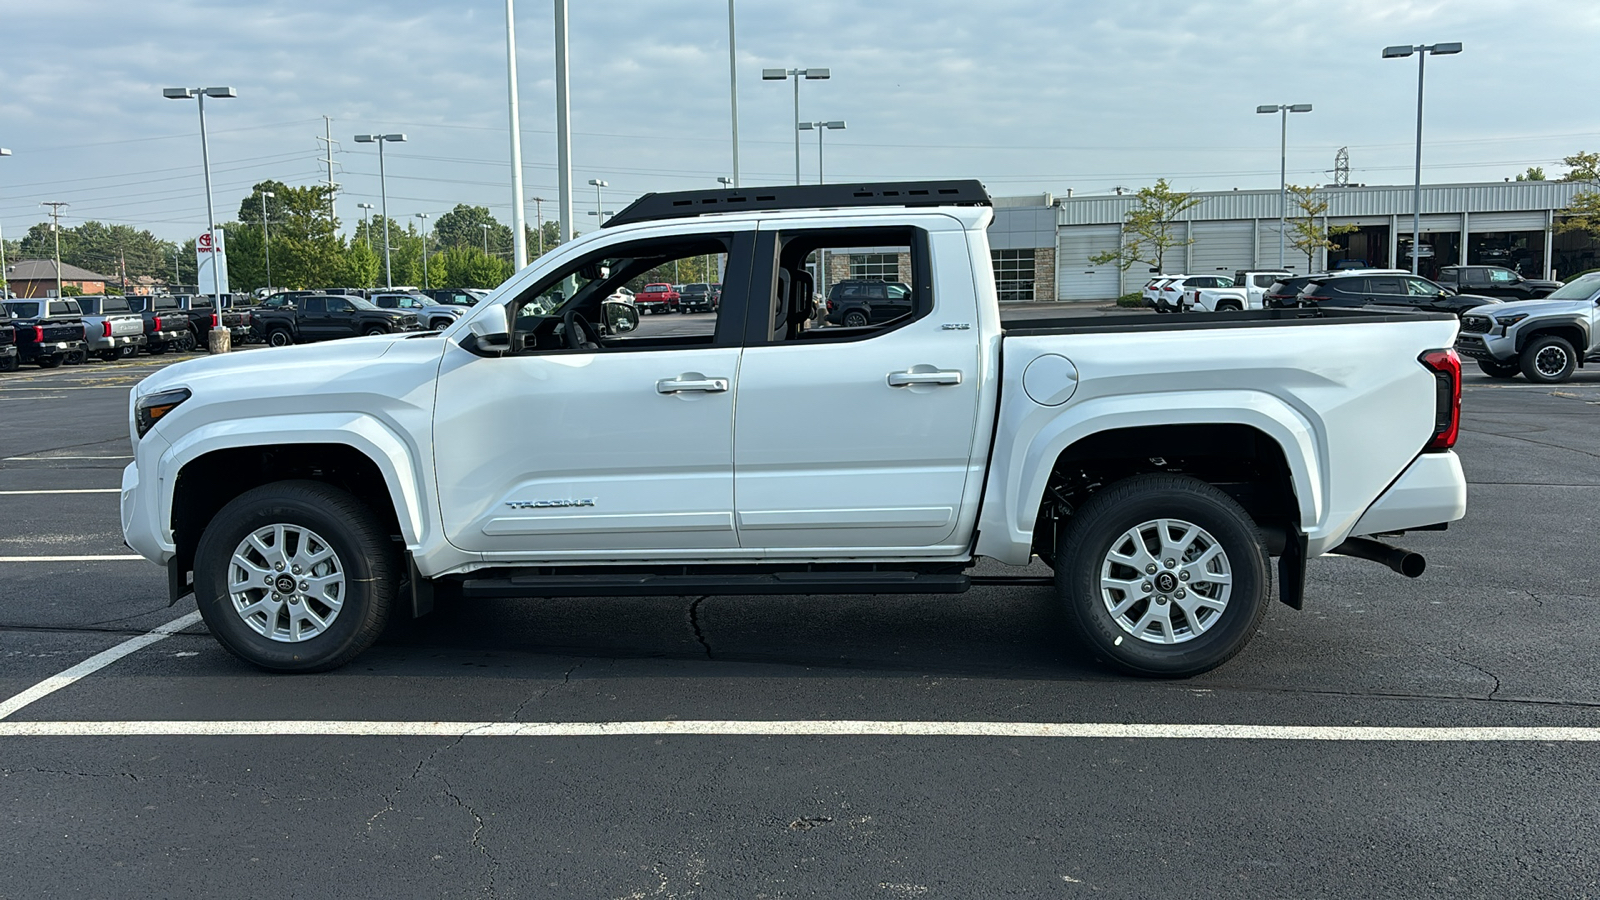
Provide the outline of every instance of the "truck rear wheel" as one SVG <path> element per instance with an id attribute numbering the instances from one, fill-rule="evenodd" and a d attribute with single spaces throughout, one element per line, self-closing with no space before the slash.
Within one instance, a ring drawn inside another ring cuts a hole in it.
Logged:
<path id="1" fill-rule="evenodd" d="M 1520 357 L 1520 368 L 1527 379 L 1536 383 L 1549 384 L 1561 383 L 1570 379 L 1576 367 L 1577 359 L 1571 344 L 1563 338 L 1552 334 L 1537 336 L 1526 345 Z"/>
<path id="2" fill-rule="evenodd" d="M 383 631 L 395 594 L 398 568 L 386 530 L 369 508 L 345 491 L 314 481 L 283 481 L 255 488 L 230 501 L 205 528 L 197 547 L 194 566 L 196 604 L 213 635 L 234 655 L 263 669 L 278 672 L 318 672 L 340 667 L 369 647 Z"/>
<path id="3" fill-rule="evenodd" d="M 38 366 L 43 369 L 48 369 L 57 367 L 61 365 L 63 361 L 63 355 L 55 354 L 57 355 L 46 355 L 38 357 L 35 361 Z"/>
<path id="4" fill-rule="evenodd" d="M 852 310 L 846 313 L 843 318 L 843 323 L 844 327 L 863 327 L 867 325 L 868 321 L 866 315 L 859 311 Z"/>
<path id="5" fill-rule="evenodd" d="M 1478 360 L 1477 365 L 1484 374 L 1492 378 L 1510 380 L 1522 371 L 1516 363 L 1507 364 L 1485 360 Z"/>
<path id="6" fill-rule="evenodd" d="M 1213 669 L 1238 654 L 1254 635 L 1269 603 L 1270 573 L 1267 555 L 1254 522 L 1231 497 L 1197 478 L 1175 475 L 1140 475 L 1096 492 L 1072 517 L 1059 538 L 1055 562 L 1057 591 L 1089 648 L 1119 670 L 1150 677 L 1189 677 Z"/>

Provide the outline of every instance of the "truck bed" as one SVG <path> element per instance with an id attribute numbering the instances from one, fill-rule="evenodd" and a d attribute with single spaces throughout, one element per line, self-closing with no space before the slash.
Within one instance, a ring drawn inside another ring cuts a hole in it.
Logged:
<path id="1" fill-rule="evenodd" d="M 1370 311 L 1362 309 L 1278 309 L 1223 313 L 1204 312 L 1162 316 L 1142 313 L 1097 317 L 1075 316 L 1027 316 L 1020 310 L 1009 311 L 1001 307 L 1001 320 L 1006 336 L 1042 336 L 1060 334 L 1120 333 L 1134 331 L 1175 332 L 1184 331 L 1271 327 L 1286 325 L 1344 324 L 1428 320 L 1454 321 L 1456 316 L 1444 313 L 1393 311 Z"/>

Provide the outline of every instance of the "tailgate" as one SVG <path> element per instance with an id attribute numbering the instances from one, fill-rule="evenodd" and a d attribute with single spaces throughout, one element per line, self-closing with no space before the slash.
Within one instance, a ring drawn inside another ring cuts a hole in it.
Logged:
<path id="1" fill-rule="evenodd" d="M 144 321 L 142 317 L 131 315 L 118 315 L 107 317 L 111 325 L 111 332 L 113 337 L 127 337 L 144 334 Z"/>

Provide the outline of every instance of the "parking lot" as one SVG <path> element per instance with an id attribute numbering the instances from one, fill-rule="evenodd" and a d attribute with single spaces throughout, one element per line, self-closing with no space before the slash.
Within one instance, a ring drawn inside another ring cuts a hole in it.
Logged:
<path id="1" fill-rule="evenodd" d="M 122 547 L 116 490 L 128 458 L 127 389 L 172 358 L 146 359 L 0 376 L 0 797 L 5 804 L 0 897 L 108 896 L 987 897 L 1600 897 L 1600 710 L 1593 509 L 1600 496 L 1600 369 L 1555 388 L 1489 380 L 1468 364 L 1460 451 L 1470 482 L 1469 516 L 1446 532 L 1409 534 L 1399 542 L 1428 556 L 1428 573 L 1413 582 L 1359 559 L 1323 558 L 1311 566 L 1304 612 L 1275 605 L 1246 653 L 1217 671 L 1185 682 L 1136 681 L 1109 674 L 1073 646 L 1049 588 L 981 587 L 955 597 L 712 597 L 487 601 L 446 607 L 393 631 L 352 665 L 324 676 L 269 677 L 232 659 L 194 619 L 192 599 L 167 607 L 165 574 Z"/>

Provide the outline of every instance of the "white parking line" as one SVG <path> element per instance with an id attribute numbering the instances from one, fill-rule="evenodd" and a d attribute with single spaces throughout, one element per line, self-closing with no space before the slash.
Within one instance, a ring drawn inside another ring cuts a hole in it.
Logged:
<path id="1" fill-rule="evenodd" d="M 0 563 L 56 562 L 113 561 L 127 561 L 144 559 L 144 557 L 134 554 L 124 555 L 66 555 L 44 556 L 0 556 Z"/>
<path id="2" fill-rule="evenodd" d="M 0 737 L 193 736 L 349 736 L 472 737 L 732 736 L 968 737 L 1096 739 L 1159 739 L 1346 742 L 1571 743 L 1600 742 L 1600 727 L 1413 727 L 1167 724 L 796 720 L 783 721 L 739 720 L 587 722 L 559 723 L 351 721 L 289 720 L 285 721 L 76 721 L 0 722 Z"/>
<path id="3" fill-rule="evenodd" d="M 31 687 L 0 703 L 0 719 L 4 719 L 21 709 L 50 694 L 64 688 L 110 664 L 142 648 L 158 642 L 183 629 L 200 621 L 200 613 L 196 611 L 164 624 L 145 634 L 129 639 Z"/>
<path id="4" fill-rule="evenodd" d="M 4 458 L 4 461 L 43 461 L 66 460 L 132 460 L 134 456 L 24 456 Z"/>
<path id="5" fill-rule="evenodd" d="M 120 488 L 107 488 L 103 489 L 53 489 L 31 490 L 0 490 L 0 496 L 59 494 L 86 494 L 109 493 L 120 493 Z"/>

